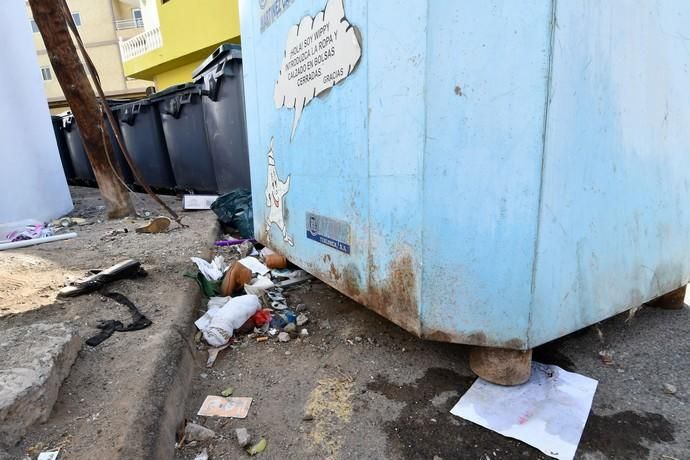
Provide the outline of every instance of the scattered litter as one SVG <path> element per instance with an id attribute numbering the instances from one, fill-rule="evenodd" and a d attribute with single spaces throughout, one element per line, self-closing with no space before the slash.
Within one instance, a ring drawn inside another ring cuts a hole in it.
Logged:
<path id="1" fill-rule="evenodd" d="M 301 329 L 299 334 L 301 338 L 308 337 L 309 335 L 308 329 L 304 328 L 302 329 Z"/>
<path id="2" fill-rule="evenodd" d="M 109 293 L 103 293 L 103 296 L 110 298 L 123 305 L 127 306 L 132 316 L 132 322 L 125 327 L 122 322 L 115 320 L 111 320 L 99 321 L 96 327 L 102 331 L 98 334 L 86 340 L 86 344 L 93 347 L 98 345 L 110 337 L 115 332 L 125 332 L 141 330 L 148 327 L 153 323 L 147 317 L 142 314 L 136 306 L 125 295 L 114 292 Z"/>
<path id="3" fill-rule="evenodd" d="M 197 414 L 200 416 L 212 416 L 238 418 L 246 418 L 247 415 L 252 402 L 252 397 L 223 397 L 210 395 L 207 396 Z"/>
<path id="4" fill-rule="evenodd" d="M 130 231 L 126 228 L 122 228 L 118 229 L 114 229 L 107 232 L 101 237 L 101 240 L 106 240 L 121 234 L 125 234 L 129 232 Z"/>
<path id="5" fill-rule="evenodd" d="M 302 303 L 300 303 L 295 307 L 295 311 L 299 313 L 306 311 L 306 305 Z"/>
<path id="6" fill-rule="evenodd" d="M 259 253 L 260 256 L 265 259 L 266 257 L 277 254 L 277 253 L 270 248 L 268 247 L 263 247 Z"/>
<path id="7" fill-rule="evenodd" d="M 283 269 L 287 267 L 287 260 L 284 256 L 277 254 L 272 254 L 264 257 L 264 262 L 267 267 L 271 269 Z"/>
<path id="8" fill-rule="evenodd" d="M 183 210 L 210 210 L 212 203 L 220 196 L 216 195 L 198 195 L 184 194 L 183 197 L 183 205 L 182 203 Z"/>
<path id="9" fill-rule="evenodd" d="M 677 393 L 677 387 L 674 385 L 668 383 L 664 383 L 663 385 L 663 389 L 664 393 L 671 395 L 673 395 Z"/>
<path id="10" fill-rule="evenodd" d="M 251 440 L 251 436 L 247 429 L 245 428 L 238 428 L 234 430 L 236 431 L 235 432 L 238 443 L 241 448 L 244 448 L 250 444 Z"/>
<path id="11" fill-rule="evenodd" d="M 159 233 L 166 232 L 170 226 L 172 221 L 170 218 L 163 216 L 159 216 L 150 221 L 146 226 L 136 228 L 136 233 Z"/>
<path id="12" fill-rule="evenodd" d="M 285 325 L 287 326 L 284 327 L 284 331 L 288 333 L 292 333 L 296 332 L 297 328 L 296 324 L 291 322 Z"/>
<path id="13" fill-rule="evenodd" d="M 42 452 L 38 455 L 37 460 L 57 460 L 59 455 L 59 450 L 55 450 L 57 451 L 52 451 Z"/>
<path id="14" fill-rule="evenodd" d="M 291 273 L 294 271 L 286 268 L 279 269 L 275 268 L 271 270 L 271 275 L 275 278 L 279 278 L 286 279 L 290 278 Z"/>
<path id="15" fill-rule="evenodd" d="M 214 431 L 203 426 L 192 422 L 186 424 L 184 434 L 184 439 L 189 442 L 196 441 L 200 442 L 204 442 L 212 439 L 217 435 Z"/>
<path id="16" fill-rule="evenodd" d="M 0 225 L 0 250 L 15 249 L 45 243 L 69 239 L 77 236 L 77 233 L 70 233 L 54 235 L 52 227 L 44 225 L 42 222 L 34 220 L 24 220 L 22 221 L 5 224 Z"/>
<path id="17" fill-rule="evenodd" d="M 252 238 L 254 227 L 251 192 L 245 189 L 236 189 L 219 197 L 212 203 L 210 207 L 218 217 L 222 223 L 233 227 L 239 231 L 242 238 Z"/>
<path id="18" fill-rule="evenodd" d="M 277 335 L 278 333 L 278 329 L 276 328 L 270 328 L 268 331 L 269 336 L 273 337 Z"/>
<path id="19" fill-rule="evenodd" d="M 209 308 L 207 312 L 194 323 L 198 329 L 202 331 L 204 338 L 208 344 L 215 347 L 219 347 L 228 343 L 235 330 L 240 328 L 251 316 L 261 309 L 261 305 L 257 296 L 253 295 L 246 295 L 232 298 L 230 298 L 223 306 L 219 307 L 209 301 Z"/>
<path id="20" fill-rule="evenodd" d="M 268 337 L 264 336 L 260 336 L 256 338 L 256 341 L 259 342 L 263 342 L 268 340 Z"/>
<path id="21" fill-rule="evenodd" d="M 255 243 L 256 241 L 255 239 L 247 238 L 243 239 L 234 239 L 220 240 L 213 243 L 217 246 L 222 247 L 233 246 L 242 244 L 246 242 Z"/>
<path id="22" fill-rule="evenodd" d="M 203 448 L 202 452 L 201 452 L 195 456 L 194 460 L 208 460 L 209 458 L 207 448 Z"/>
<path id="23" fill-rule="evenodd" d="M 267 290 L 274 288 L 274 284 L 271 279 L 265 276 L 259 275 L 249 284 L 245 284 L 244 287 L 247 294 L 251 294 L 259 296 L 263 295 Z"/>
<path id="24" fill-rule="evenodd" d="M 235 263 L 230 270 L 225 276 L 221 285 L 221 293 L 226 296 L 230 296 L 247 284 L 251 282 L 252 274 L 251 270 L 239 263 Z"/>
<path id="25" fill-rule="evenodd" d="M 614 359 L 613 358 L 614 352 L 611 350 L 603 350 L 598 353 L 598 354 L 602 362 L 606 365 L 610 365 L 614 363 Z"/>
<path id="26" fill-rule="evenodd" d="M 228 344 L 218 347 L 212 347 L 207 350 L 208 352 L 208 356 L 206 366 L 208 368 L 214 367 L 213 366 L 220 352 L 221 351 L 225 349 L 230 345 Z"/>
<path id="27" fill-rule="evenodd" d="M 281 342 L 289 342 L 290 340 L 290 335 L 286 332 L 280 332 L 278 335 L 278 341 Z"/>
<path id="28" fill-rule="evenodd" d="M 208 279 L 212 281 L 216 281 L 221 279 L 224 273 L 227 268 L 227 265 L 224 260 L 223 256 L 217 256 L 213 258 L 212 262 L 207 262 L 207 261 L 197 257 L 192 257 L 191 259 L 197 266 L 200 272 Z"/>
<path id="29" fill-rule="evenodd" d="M 77 233 L 66 233 L 50 236 L 13 242 L 4 243 L 0 242 L 0 251 L 21 248 L 46 243 L 53 242 L 70 239 L 77 237 Z"/>
<path id="30" fill-rule="evenodd" d="M 253 273 L 257 273 L 261 275 L 265 275 L 269 272 L 269 268 L 263 264 L 257 259 L 253 257 L 246 257 L 239 260 L 239 263 L 250 269 Z"/>
<path id="31" fill-rule="evenodd" d="M 313 278 L 312 276 L 303 270 L 295 270 L 290 274 L 289 278 L 283 281 L 276 283 L 276 286 L 283 288 L 287 287 L 304 282 Z"/>
<path id="32" fill-rule="evenodd" d="M 73 285 L 65 287 L 59 291 L 58 297 L 72 297 L 92 292 L 111 282 L 122 279 L 128 279 L 146 276 L 146 272 L 138 261 L 132 259 L 128 259 L 101 271 L 73 283 Z"/>
<path id="33" fill-rule="evenodd" d="M 247 453 L 251 456 L 257 455 L 265 450 L 267 446 L 267 442 L 263 437 L 259 442 L 247 449 Z"/>
<path id="34" fill-rule="evenodd" d="M 226 397 L 232 396 L 234 389 L 233 387 L 228 387 L 221 392 L 221 396 Z"/>
<path id="35" fill-rule="evenodd" d="M 359 336 L 355 336 L 354 340 L 358 343 L 362 342 L 363 338 Z"/>
<path id="36" fill-rule="evenodd" d="M 66 228 L 73 226 L 79 226 L 87 224 L 87 220 L 83 218 L 75 217 L 62 217 L 64 218 L 57 219 L 51 222 L 51 226 L 55 227 Z"/>
<path id="37" fill-rule="evenodd" d="M 524 384 L 510 387 L 497 385 L 478 379 L 451 410 L 452 414 L 473 422 L 507 437 L 518 439 L 538 449 L 548 456 L 560 459 L 573 459 L 588 416 L 597 384 L 596 380 L 574 373 L 568 372 L 556 366 L 533 362 L 531 378 Z"/>
<path id="38" fill-rule="evenodd" d="M 25 220 L 1 225 L 0 227 L 0 243 L 5 243 L 16 242 L 52 236 L 53 232 L 52 228 L 37 220 Z"/>
<path id="39" fill-rule="evenodd" d="M 260 327 L 270 323 L 272 318 L 271 311 L 268 309 L 258 310 L 252 317 L 252 320 L 255 326 Z"/>
<path id="40" fill-rule="evenodd" d="M 296 324 L 299 328 L 300 327 L 308 323 L 309 319 L 308 318 L 305 314 L 301 313 L 297 316 L 296 320 Z"/>
<path id="41" fill-rule="evenodd" d="M 286 300 L 282 293 L 276 290 L 272 290 L 265 292 L 271 301 L 271 307 L 275 310 L 285 310 L 288 308 Z"/>

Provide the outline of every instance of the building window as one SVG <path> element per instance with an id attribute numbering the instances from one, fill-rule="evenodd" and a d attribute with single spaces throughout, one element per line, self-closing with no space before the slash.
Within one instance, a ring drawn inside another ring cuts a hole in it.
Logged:
<path id="1" fill-rule="evenodd" d="M 143 18 L 142 13 L 140 8 L 135 8 L 131 10 L 132 12 L 132 18 L 134 22 L 136 27 L 143 27 Z"/>
<path id="2" fill-rule="evenodd" d="M 34 33 L 38 33 L 39 31 L 38 27 L 36 23 L 32 18 L 30 21 L 32 32 Z"/>
<path id="3" fill-rule="evenodd" d="M 73 12 L 72 15 L 73 20 L 76 26 L 80 26 L 82 25 L 80 13 L 78 12 Z"/>
<path id="4" fill-rule="evenodd" d="M 43 80 L 46 81 L 52 80 L 52 73 L 50 67 L 46 66 L 40 68 Z"/>

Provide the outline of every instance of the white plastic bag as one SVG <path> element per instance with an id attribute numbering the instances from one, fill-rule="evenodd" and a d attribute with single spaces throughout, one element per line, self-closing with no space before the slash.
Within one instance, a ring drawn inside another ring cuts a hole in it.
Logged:
<path id="1" fill-rule="evenodd" d="M 219 347 L 228 343 L 235 330 L 239 328 L 262 307 L 257 295 L 245 295 L 231 298 L 220 307 L 217 306 L 220 298 L 211 298 L 209 301 L 209 310 L 200 318 L 194 323 L 202 332 L 204 338 L 208 344 L 214 347 Z"/>
<path id="2" fill-rule="evenodd" d="M 211 263 L 205 260 L 197 257 L 192 257 L 191 259 L 197 266 L 200 272 L 210 281 L 216 281 L 221 279 L 228 266 L 225 262 L 223 256 L 215 256 Z"/>

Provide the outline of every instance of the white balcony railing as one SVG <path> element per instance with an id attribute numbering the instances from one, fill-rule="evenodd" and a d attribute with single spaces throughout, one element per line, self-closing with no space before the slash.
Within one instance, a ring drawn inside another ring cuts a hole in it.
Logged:
<path id="1" fill-rule="evenodd" d="M 162 47 L 162 36 L 159 27 L 155 28 L 137 35 L 129 39 L 120 42 L 120 47 L 123 61 L 127 61 L 147 53 L 148 52 Z"/>
<path id="2" fill-rule="evenodd" d="M 123 30 L 137 28 L 143 28 L 144 26 L 143 19 L 139 18 L 137 19 L 133 19 L 117 20 L 114 22 L 116 30 Z"/>

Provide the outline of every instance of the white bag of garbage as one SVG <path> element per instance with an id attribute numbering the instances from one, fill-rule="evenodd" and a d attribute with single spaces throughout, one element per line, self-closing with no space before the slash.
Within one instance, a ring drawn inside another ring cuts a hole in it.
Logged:
<path id="1" fill-rule="evenodd" d="M 214 347 L 218 347 L 228 343 L 235 330 L 239 328 L 252 316 L 261 309 L 261 304 L 257 295 L 245 295 L 231 298 L 222 298 L 216 297 L 209 299 L 209 308 L 207 312 L 194 323 L 202 333 L 204 338 L 208 344 Z M 220 306 L 221 300 L 228 299 Z"/>

